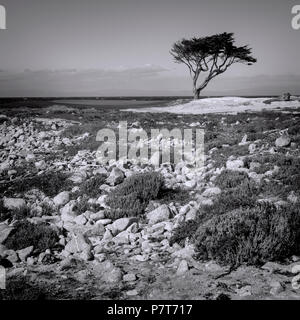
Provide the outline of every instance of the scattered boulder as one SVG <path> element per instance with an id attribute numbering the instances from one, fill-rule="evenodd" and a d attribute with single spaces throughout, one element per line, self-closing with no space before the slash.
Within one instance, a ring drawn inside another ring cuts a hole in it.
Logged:
<path id="1" fill-rule="evenodd" d="M 147 219 L 148 219 L 150 224 L 156 224 L 156 223 L 168 220 L 170 216 L 170 211 L 168 206 L 164 204 L 162 205 L 156 209 L 148 213 L 147 214 Z"/>
<path id="2" fill-rule="evenodd" d="M 188 271 L 189 267 L 188 269 L 188 264 L 186 260 L 182 260 L 179 264 L 179 266 L 178 266 L 176 274 L 180 276 L 181 275 L 185 274 Z"/>
<path id="3" fill-rule="evenodd" d="M 56 206 L 62 206 L 68 203 L 70 198 L 70 193 L 67 191 L 63 191 L 53 198 L 53 202 L 54 202 Z"/>
<path id="4" fill-rule="evenodd" d="M 275 143 L 276 147 L 286 147 L 290 145 L 291 141 L 290 137 L 286 135 L 284 135 L 280 136 L 280 137 L 276 139 Z"/>
<path id="5" fill-rule="evenodd" d="M 6 224 L 0 224 L 0 245 L 6 241 L 6 240 L 9 236 L 13 229 L 13 227 L 11 227 Z"/>
<path id="6" fill-rule="evenodd" d="M 197 210 L 195 208 L 191 208 L 186 214 L 185 221 L 194 220 L 196 219 L 197 214 Z"/>
<path id="7" fill-rule="evenodd" d="M 72 238 L 67 244 L 64 250 L 72 254 L 82 254 L 80 253 L 86 254 L 84 261 L 85 260 L 89 260 L 92 258 L 91 251 L 92 248 L 91 245 L 87 239 L 81 234 L 73 234 Z"/>
<path id="8" fill-rule="evenodd" d="M 29 256 L 30 256 L 33 251 L 34 247 L 32 246 L 25 248 L 17 251 L 17 253 L 21 261 L 25 262 Z"/>
<path id="9" fill-rule="evenodd" d="M 8 209 L 11 210 L 19 209 L 27 205 L 24 199 L 18 198 L 10 198 L 4 197 L 3 202 L 3 206 Z"/>
<path id="10" fill-rule="evenodd" d="M 121 269 L 117 267 L 115 267 L 111 261 L 107 260 L 106 262 L 100 263 L 96 267 L 99 271 L 103 281 L 109 283 L 117 283 L 121 281 L 123 277 Z"/>
<path id="11" fill-rule="evenodd" d="M 238 160 L 228 160 L 226 163 L 226 168 L 230 170 L 237 170 L 244 167 L 244 161 L 240 159 L 236 159 Z"/>
<path id="12" fill-rule="evenodd" d="M 73 210 L 76 205 L 76 201 L 75 200 L 71 200 L 70 202 L 65 205 L 65 206 L 60 209 L 60 212 L 62 221 L 67 222 L 73 222 L 74 219 L 77 215 Z"/>
<path id="13" fill-rule="evenodd" d="M 239 145 L 243 146 L 241 145 L 246 145 L 247 143 L 247 138 L 248 138 L 247 134 L 245 135 L 244 136 L 239 144 Z"/>
<path id="14" fill-rule="evenodd" d="M 125 230 L 132 224 L 138 221 L 138 219 L 134 217 L 130 217 L 128 218 L 122 218 L 115 220 L 111 226 L 110 224 L 110 228 L 109 228 L 111 232 L 114 236 L 121 232 Z"/>
<path id="15" fill-rule="evenodd" d="M 298 274 L 298 275 L 292 278 L 292 287 L 295 291 L 296 290 L 300 289 L 300 274 Z"/>
<path id="16" fill-rule="evenodd" d="M 19 261 L 19 257 L 16 251 L 12 250 L 7 250 L 5 253 L 6 258 L 12 263 L 17 263 Z"/>
<path id="17" fill-rule="evenodd" d="M 190 181 L 186 181 L 184 184 L 187 188 L 192 189 L 193 189 L 197 186 L 197 182 L 194 180 L 188 180 Z"/>
<path id="18" fill-rule="evenodd" d="M 87 179 L 87 176 L 86 172 L 82 170 L 82 171 L 77 172 L 73 173 L 71 177 L 67 178 L 75 184 L 81 184 L 83 182 Z"/>
<path id="19" fill-rule="evenodd" d="M 123 171 L 116 167 L 115 166 L 111 172 L 107 180 L 107 184 L 108 183 L 113 186 L 118 184 L 122 183 L 125 177 Z"/>
<path id="20" fill-rule="evenodd" d="M 251 154 L 255 153 L 255 152 L 257 148 L 256 144 L 255 143 L 251 143 L 248 148 L 249 153 Z"/>
<path id="21" fill-rule="evenodd" d="M 206 197 L 210 197 L 218 195 L 222 192 L 220 188 L 218 187 L 210 187 L 212 188 L 208 188 L 203 192 L 202 196 Z"/>
<path id="22" fill-rule="evenodd" d="M 270 284 L 271 288 L 270 293 L 273 295 L 277 295 L 284 291 L 285 287 L 284 284 L 283 284 L 279 281 L 273 280 Z"/>
<path id="23" fill-rule="evenodd" d="M 136 275 L 132 273 L 127 273 L 129 274 L 125 274 L 123 277 L 123 281 L 127 282 L 131 282 L 136 281 Z"/>
<path id="24" fill-rule="evenodd" d="M 43 160 L 39 160 L 41 161 L 35 162 L 35 167 L 39 170 L 43 170 L 47 168 L 47 165 L 45 161 Z"/>
<path id="25" fill-rule="evenodd" d="M 300 264 L 296 264 L 298 265 L 294 265 L 291 270 L 292 273 L 295 274 L 299 274 L 300 272 Z"/>

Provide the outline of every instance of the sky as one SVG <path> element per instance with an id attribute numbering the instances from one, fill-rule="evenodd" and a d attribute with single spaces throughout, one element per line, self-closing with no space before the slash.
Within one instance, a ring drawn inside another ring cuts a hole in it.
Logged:
<path id="1" fill-rule="evenodd" d="M 164 95 L 191 95 L 191 79 L 184 65 L 175 64 L 169 52 L 173 43 L 183 38 L 198 37 L 224 32 L 234 32 L 237 45 L 249 44 L 258 62 L 252 66 L 234 64 L 228 71 L 211 82 L 203 94 L 212 95 L 278 95 L 286 91 L 300 95 L 300 30 L 294 30 L 291 25 L 292 15 L 291 10 L 294 5 L 300 4 L 300 0 L 133 0 L 0 0 L 7 12 L 7 30 L 0 30 L 0 97 L 29 96 L 115 96 Z"/>

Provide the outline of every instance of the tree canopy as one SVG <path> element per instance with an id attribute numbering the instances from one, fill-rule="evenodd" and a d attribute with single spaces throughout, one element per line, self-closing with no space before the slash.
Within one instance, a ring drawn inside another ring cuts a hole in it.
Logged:
<path id="1" fill-rule="evenodd" d="M 201 92 L 213 78 L 223 73 L 234 63 L 243 63 L 249 65 L 253 65 L 257 60 L 251 56 L 251 49 L 247 45 L 239 47 L 235 46 L 234 33 L 223 33 L 200 38 L 183 39 L 175 43 L 174 44 L 170 52 L 174 58 L 176 63 L 184 63 L 188 68 L 193 81 L 194 98 L 199 98 Z M 202 83 L 198 87 L 197 83 L 199 76 L 203 72 L 207 72 L 207 76 Z"/>

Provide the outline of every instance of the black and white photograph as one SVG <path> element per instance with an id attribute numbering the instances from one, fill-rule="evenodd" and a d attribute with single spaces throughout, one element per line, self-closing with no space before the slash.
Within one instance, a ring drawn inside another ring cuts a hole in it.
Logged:
<path id="1" fill-rule="evenodd" d="M 109 304 L 100 313 L 105 319 L 140 318 L 149 315 L 157 319 L 161 316 L 190 318 L 197 313 L 192 301 L 269 300 L 300 300 L 300 0 L 0 0 L 0 305 L 6 301 L 104 301 Z M 134 301 L 152 302 L 146 309 Z"/>

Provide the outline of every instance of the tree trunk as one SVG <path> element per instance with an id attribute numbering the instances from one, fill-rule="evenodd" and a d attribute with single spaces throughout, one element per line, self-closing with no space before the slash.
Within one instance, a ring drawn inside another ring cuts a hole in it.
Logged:
<path id="1" fill-rule="evenodd" d="M 194 95 L 194 100 L 196 100 L 200 98 L 200 92 L 202 92 L 198 89 L 196 88 L 195 87 L 193 91 Z"/>

